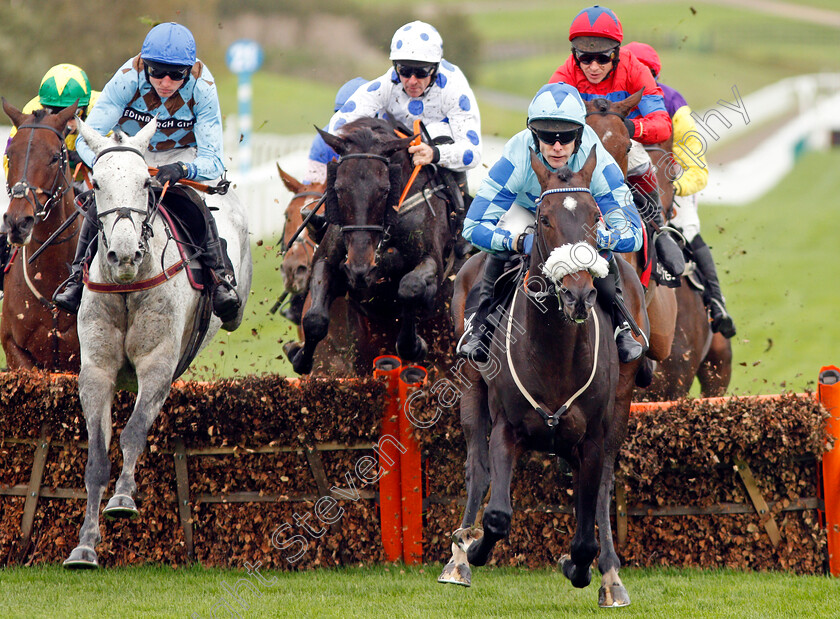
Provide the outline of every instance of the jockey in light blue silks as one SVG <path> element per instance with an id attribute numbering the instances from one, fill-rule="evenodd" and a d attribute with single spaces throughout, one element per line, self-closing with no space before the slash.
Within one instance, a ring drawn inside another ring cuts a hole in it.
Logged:
<path id="1" fill-rule="evenodd" d="M 196 56 L 195 39 L 185 26 L 171 22 L 157 25 L 146 35 L 140 55 L 126 61 L 106 85 L 86 123 L 103 135 L 118 129 L 129 135 L 134 135 L 153 118 L 157 118 L 157 131 L 152 138 L 145 158 L 149 165 L 158 167 L 157 181 L 172 185 L 182 179 L 205 181 L 218 178 L 224 173 L 222 121 L 216 86 L 211 72 Z M 234 288 L 235 281 L 210 211 L 204 208 L 207 233 L 202 262 L 207 269 L 213 282 L 213 312 L 226 322 L 238 312 L 241 303 Z M 89 245 L 95 252 L 97 229 L 91 217 L 86 216 L 80 232 L 76 258 L 71 268 L 71 276 L 54 296 L 55 303 L 68 312 L 77 313 L 83 288 L 82 272 Z M 94 165 L 94 154 L 81 136 L 76 143 L 77 153 L 90 168 Z"/>
<path id="2" fill-rule="evenodd" d="M 623 303 L 619 273 L 612 254 L 637 251 L 643 246 L 642 222 L 620 168 L 602 145 L 594 131 L 585 124 L 585 107 L 577 89 L 564 83 L 543 85 L 529 105 L 527 128 L 511 138 L 505 146 L 502 158 L 496 162 L 479 188 L 466 216 L 463 236 L 475 246 L 489 254 L 486 260 L 479 307 L 469 326 L 468 338 L 457 352 L 480 363 L 486 362 L 492 333 L 488 318 L 499 302 L 493 295 L 494 283 L 503 271 L 506 260 L 513 252 L 530 254 L 534 234 L 525 231 L 515 235 L 499 220 L 515 206 L 534 214 L 541 189 L 538 179 L 531 166 L 530 152 L 534 152 L 551 169 L 557 171 L 565 165 L 575 173 L 582 168 L 592 149 L 596 150 L 597 163 L 589 188 L 602 214 L 603 224 L 596 232 L 598 250 L 610 260 L 610 275 L 594 280 L 601 306 L 613 316 L 620 362 L 629 362 L 644 354 L 644 347 L 633 338 L 629 325 L 617 307 L 617 303 Z"/>

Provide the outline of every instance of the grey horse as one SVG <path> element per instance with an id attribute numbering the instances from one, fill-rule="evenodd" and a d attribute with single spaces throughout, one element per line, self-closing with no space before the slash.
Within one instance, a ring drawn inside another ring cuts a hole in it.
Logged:
<path id="1" fill-rule="evenodd" d="M 87 426 L 89 447 L 85 478 L 87 505 L 78 545 L 63 564 L 69 568 L 98 568 L 95 546 L 101 539 L 99 527 L 100 503 L 109 483 L 110 469 L 108 451 L 112 433 L 111 407 L 116 388 L 137 389 L 136 405 L 119 439 L 124 463 L 113 494 L 102 513 L 108 517 L 136 517 L 138 513 L 133 497 L 136 490 L 134 475 L 138 457 L 145 450 L 148 432 L 169 393 L 179 359 L 189 343 L 201 294 L 191 287 L 185 272 L 179 271 L 160 285 L 140 291 L 116 294 L 85 289 L 78 315 L 78 329 L 81 348 L 79 395 Z M 89 281 L 104 284 L 128 284 L 150 280 L 182 259 L 174 242 L 168 242 L 161 216 L 150 216 L 152 179 L 147 168 L 148 144 L 157 127 L 154 119 L 132 138 L 120 133 L 105 138 L 79 120 L 79 130 L 97 156 L 92 173 L 99 220 L 98 250 L 90 266 Z M 234 194 L 208 197 L 206 205 L 219 207 L 215 214 L 219 235 L 227 241 L 227 250 L 237 276 L 237 292 L 242 300 L 248 299 L 251 284 L 252 266 L 246 214 Z M 244 303 L 236 319 L 223 325 L 213 316 L 202 349 L 221 327 L 231 331 L 240 325 L 244 310 Z"/>

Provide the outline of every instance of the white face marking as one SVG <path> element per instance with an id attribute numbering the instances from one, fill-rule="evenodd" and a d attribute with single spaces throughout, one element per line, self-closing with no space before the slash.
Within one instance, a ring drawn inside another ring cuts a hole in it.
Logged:
<path id="1" fill-rule="evenodd" d="M 577 202 L 572 196 L 566 196 L 563 202 L 563 206 L 568 210 L 573 212 L 576 208 Z"/>
<path id="2" fill-rule="evenodd" d="M 604 135 L 602 139 L 602 141 L 609 139 L 612 135 L 612 132 L 609 130 L 607 130 Z"/>

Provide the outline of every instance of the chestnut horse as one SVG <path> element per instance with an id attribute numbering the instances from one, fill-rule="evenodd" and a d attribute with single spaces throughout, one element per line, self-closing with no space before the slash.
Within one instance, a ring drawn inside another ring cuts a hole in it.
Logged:
<path id="1" fill-rule="evenodd" d="M 654 400 L 674 400 L 688 395 L 695 377 L 699 380 L 702 397 L 713 397 L 723 395 L 728 387 L 732 370 L 732 351 L 730 341 L 718 333 L 712 333 L 702 293 L 692 282 L 690 276 L 684 276 L 680 287 L 675 290 L 678 309 L 674 339 L 671 354 L 659 363 L 650 386 L 644 393 L 646 398 Z M 665 219 L 669 220 L 673 215 L 674 179 L 679 176 L 678 164 L 672 155 L 673 137 L 669 140 L 647 148 L 656 172 L 662 198 Z M 694 267 L 687 257 L 687 271 L 691 271 Z"/>
<path id="2" fill-rule="evenodd" d="M 467 444 L 466 476 L 467 502 L 460 528 L 453 533 L 452 556 L 438 582 L 471 585 L 470 565 L 485 565 L 495 544 L 510 533 L 512 508 L 509 488 L 518 447 L 557 453 L 574 469 L 574 511 L 576 522 L 570 553 L 560 559 L 562 571 L 575 587 L 586 587 L 591 579 L 591 564 L 599 549 L 594 530 L 597 521 L 601 550 L 598 565 L 602 575 L 599 604 L 603 606 L 625 606 L 631 601 L 618 575 L 620 561 L 614 549 L 609 517 L 615 458 L 625 438 L 635 375 L 645 359 L 619 365 L 612 329 L 611 315 L 595 303 L 594 276 L 607 276 L 608 264 L 595 250 L 595 231 L 600 212 L 588 188 L 596 163 L 595 148 L 578 174 L 565 168 L 553 173 L 531 152 L 531 164 L 538 177 L 542 192 L 537 206 L 535 235 L 528 274 L 517 286 L 512 302 L 497 324 L 487 363 L 479 366 L 464 361 L 458 371 L 466 381 L 460 404 L 461 422 Z M 462 333 L 467 292 L 480 279 L 483 254 L 472 257 L 458 273 L 451 309 L 457 332 Z M 649 328 L 643 304 L 643 291 L 627 262 L 617 261 L 625 276 L 627 305 L 646 334 Z M 483 530 L 473 527 L 488 487 L 492 492 L 483 517 Z"/>
<path id="3" fill-rule="evenodd" d="M 304 342 L 287 342 L 284 349 L 297 374 L 311 373 L 316 347 L 327 335 L 330 324 L 330 308 L 334 300 L 345 297 L 369 322 L 370 332 L 359 334 L 358 348 L 377 355 L 392 351 L 395 343 L 397 354 L 404 360 L 417 362 L 425 358 L 429 346 L 420 333 L 421 325 L 436 338 L 451 331 L 445 309 L 451 286 L 446 277 L 454 260 L 455 237 L 450 222 L 450 206 L 431 166 L 424 167 L 410 185 L 406 200 L 397 210 L 401 194 L 412 176 L 412 166 L 406 150 L 414 137 L 396 138 L 394 126 L 382 119 L 362 118 L 342 126 L 339 136 L 318 130 L 327 143 L 340 157 L 328 165 L 325 214 L 330 225 L 315 254 L 310 281 L 311 307 L 303 315 Z M 373 362 L 371 358 L 361 363 L 368 372 Z M 430 332 L 432 324 L 444 325 Z"/>
<path id="4" fill-rule="evenodd" d="M 626 176 L 630 138 L 623 121 L 627 114 L 637 106 L 644 91 L 640 90 L 620 102 L 613 102 L 606 99 L 596 99 L 585 102 L 587 112 L 586 121 L 599 137 L 604 147 L 613 157 Z M 645 297 L 651 328 L 648 357 L 658 362 L 667 358 L 671 353 L 676 322 L 677 304 L 674 289 L 658 285 L 651 279 L 647 286 Z M 623 254 L 624 258 L 633 266 L 640 278 L 645 266 L 642 251 L 631 254 Z"/>
<path id="5" fill-rule="evenodd" d="M 290 298 L 289 305 L 283 312 L 284 316 L 296 324 L 300 324 L 301 316 L 309 281 L 314 253 L 317 246 L 310 236 L 307 230 L 303 230 L 289 247 L 291 239 L 302 224 L 301 208 L 306 207 L 312 208 L 324 194 L 325 183 L 304 184 L 278 166 L 278 172 L 285 186 L 293 195 L 286 209 L 283 236 L 284 255 L 281 270 L 284 281 L 284 297 Z"/>
<path id="6" fill-rule="evenodd" d="M 75 219 L 30 265 L 28 260 L 74 212 L 74 194 L 67 148 L 64 140 L 66 123 L 75 115 L 76 104 L 52 115 L 46 110 L 38 110 L 33 114 L 24 114 L 3 99 L 3 109 L 18 130 L 6 147 L 9 166 L 7 185 L 10 201 L 1 226 L 15 252 L 4 282 L 5 293 L 0 324 L 0 338 L 9 369 L 40 369 L 63 372 L 78 372 L 80 364 L 76 317 L 58 310 L 51 300 L 55 290 L 67 276 L 67 266 L 73 260 L 80 221 Z"/>

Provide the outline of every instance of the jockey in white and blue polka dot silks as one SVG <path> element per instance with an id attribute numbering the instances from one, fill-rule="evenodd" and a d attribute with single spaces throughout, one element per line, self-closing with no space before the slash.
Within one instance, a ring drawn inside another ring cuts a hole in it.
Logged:
<path id="1" fill-rule="evenodd" d="M 150 142 L 149 151 L 160 152 L 181 149 L 195 149 L 194 157 L 184 152 L 183 158 L 187 167 L 185 178 L 192 180 L 210 180 L 220 177 L 224 170 L 223 135 L 220 107 L 214 78 L 208 68 L 195 57 L 195 43 L 189 30 L 177 24 L 160 24 L 153 32 L 156 37 L 166 37 L 165 45 L 158 45 L 156 40 L 150 41 L 148 36 L 141 54 L 126 61 L 106 85 L 86 123 L 103 135 L 115 129 L 134 135 L 153 118 L 157 117 L 158 129 Z M 148 66 L 149 62 L 155 62 L 164 67 L 189 67 L 179 88 L 163 98 L 151 84 Z M 92 166 L 94 155 L 82 138 L 77 141 L 77 151 L 87 165 Z M 152 61 L 147 58 L 150 53 L 155 57 Z"/>
<path id="2" fill-rule="evenodd" d="M 579 144 L 565 164 L 573 171 L 579 171 L 583 166 L 592 148 L 596 149 L 597 165 L 591 179 L 590 188 L 604 219 L 607 228 L 597 231 L 598 249 L 622 253 L 635 251 L 641 248 L 643 240 L 641 220 L 621 171 L 610 154 L 606 151 L 595 133 L 585 122 L 585 108 L 577 89 L 566 84 L 558 83 L 542 86 L 530 105 L 528 113 L 529 127 L 514 136 L 506 144 L 502 158 L 496 162 L 479 188 L 465 219 L 463 236 L 475 246 L 490 253 L 510 252 L 514 250 L 516 240 L 510 231 L 497 227 L 498 222 L 514 203 L 534 213 L 541 189 L 536 175 L 531 167 L 530 152 L 535 151 L 543 162 L 552 167 L 535 143 L 536 139 L 530 126 L 541 120 L 566 122 L 583 130 L 578 137 Z"/>
<path id="3" fill-rule="evenodd" d="M 506 260 L 515 253 L 530 254 L 535 236 L 526 229 L 510 231 L 501 219 L 516 204 L 530 214 L 536 213 L 536 202 L 541 194 L 540 184 L 531 164 L 531 153 L 536 152 L 543 164 L 556 171 L 566 166 L 574 172 L 581 171 L 593 148 L 596 154 L 596 165 L 590 181 L 589 189 L 602 214 L 603 222 L 596 231 L 597 250 L 611 262 L 607 276 L 594 278 L 598 301 L 612 317 L 619 360 L 623 364 L 636 360 L 644 353 L 646 347 L 633 337 L 633 328 L 625 318 L 620 272 L 612 254 L 639 250 L 643 243 L 643 225 L 621 170 L 590 127 L 585 124 L 586 109 L 578 91 L 567 83 L 546 84 L 538 91 L 528 108 L 527 128 L 509 140 L 499 161 L 495 163 L 481 185 L 466 215 L 463 236 L 475 246 L 489 254 L 485 261 L 478 308 L 470 321 L 457 353 L 478 363 L 487 362 L 493 333 L 489 318 L 500 302 L 495 293 L 495 282 L 503 273 Z"/>
<path id="4" fill-rule="evenodd" d="M 334 133 L 347 123 L 362 117 L 373 117 L 384 114 L 412 129 L 415 120 L 421 120 L 435 143 L 431 146 L 421 145 L 422 153 L 413 152 L 414 165 L 434 163 L 454 171 L 465 171 L 480 164 L 482 150 L 480 116 L 476 100 L 467 80 L 459 68 L 442 58 L 443 42 L 437 30 L 425 22 L 415 21 L 398 28 L 392 40 L 390 58 L 395 64 L 385 74 L 356 91 L 330 120 L 328 131 Z"/>

